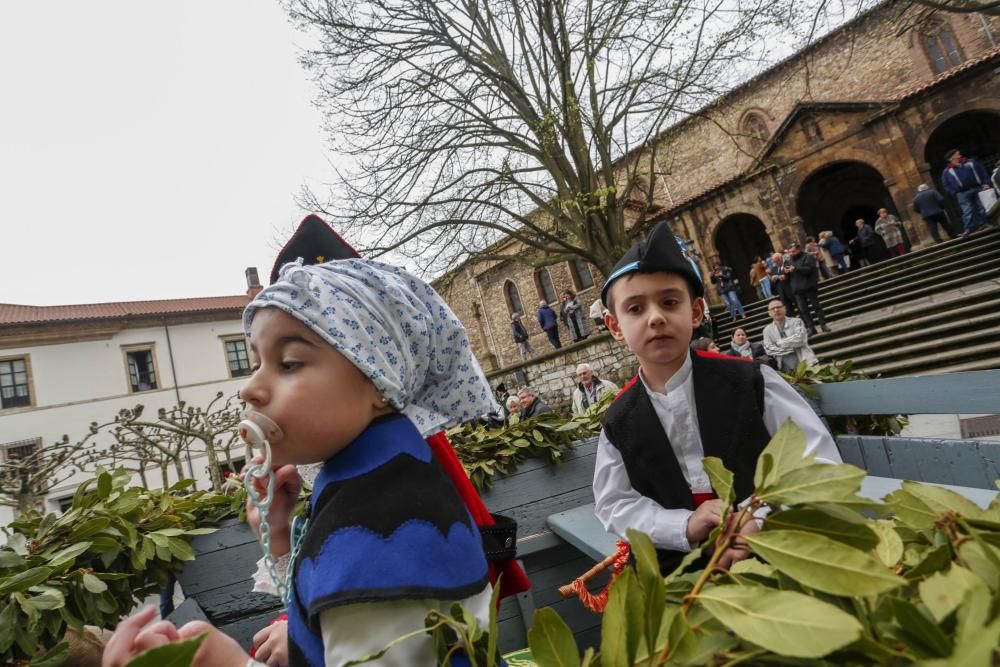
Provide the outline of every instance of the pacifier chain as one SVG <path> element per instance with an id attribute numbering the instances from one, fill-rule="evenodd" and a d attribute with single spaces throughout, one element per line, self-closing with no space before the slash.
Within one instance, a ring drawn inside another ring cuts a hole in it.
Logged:
<path id="1" fill-rule="evenodd" d="M 271 466 L 272 459 L 271 444 L 279 442 L 283 434 L 277 424 L 262 414 L 254 411 L 246 411 L 238 427 L 241 438 L 252 448 L 261 450 L 264 457 L 263 463 L 249 465 L 244 481 L 244 486 L 251 501 L 260 513 L 260 534 L 265 566 L 277 590 L 279 596 L 287 606 L 290 596 L 290 588 L 286 580 L 291 574 L 303 530 L 299 525 L 298 518 L 292 523 L 292 551 L 285 577 L 279 577 L 274 559 L 271 552 L 271 539 L 269 521 L 269 513 L 275 485 L 275 476 Z M 262 499 L 253 484 L 254 479 L 260 479 L 267 478 L 266 498 Z"/>

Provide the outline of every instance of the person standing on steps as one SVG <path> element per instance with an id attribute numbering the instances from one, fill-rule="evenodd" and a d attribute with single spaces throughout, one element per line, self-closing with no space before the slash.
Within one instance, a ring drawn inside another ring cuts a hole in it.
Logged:
<path id="1" fill-rule="evenodd" d="M 989 223 L 985 210 L 979 196 L 980 191 L 991 189 L 989 175 L 986 170 L 978 161 L 966 157 L 957 149 L 951 149 L 944 154 L 948 163 L 941 176 L 941 182 L 944 188 L 956 198 L 961 208 L 964 230 L 962 236 L 966 236 L 982 228 L 989 228 Z"/>
<path id="2" fill-rule="evenodd" d="M 790 266 L 790 258 L 782 253 L 774 253 L 771 259 L 776 268 L 775 272 L 771 274 L 772 288 L 772 293 L 784 303 L 787 311 L 793 315 L 797 313 L 797 308 L 789 277 L 785 270 L 786 266 Z"/>
<path id="3" fill-rule="evenodd" d="M 799 315 L 807 327 L 809 335 L 815 335 L 816 331 L 813 321 L 811 310 L 815 312 L 816 317 L 821 328 L 825 333 L 830 331 L 825 321 L 824 313 L 818 297 L 818 280 L 819 272 L 814 258 L 808 253 L 802 252 L 798 243 L 792 243 L 789 247 L 790 265 L 785 270 L 790 277 L 790 283 L 797 304 Z"/>
<path id="4" fill-rule="evenodd" d="M 885 208 L 881 208 L 878 212 L 878 217 L 876 221 L 875 228 L 876 233 L 881 236 L 889 253 L 890 257 L 896 257 L 905 254 L 905 249 L 901 222 Z"/>
<path id="5" fill-rule="evenodd" d="M 529 341 L 529 335 L 523 321 L 523 316 L 520 312 L 512 314 L 511 330 L 513 339 L 517 345 L 519 354 L 522 362 L 526 361 L 536 354 Z"/>
<path id="6" fill-rule="evenodd" d="M 763 344 L 765 352 L 775 361 L 778 370 L 785 372 L 794 372 L 798 364 L 803 361 L 810 365 L 817 361 L 816 355 L 808 345 L 808 333 L 802 320 L 795 317 L 787 317 L 784 304 L 779 300 L 773 300 L 768 305 L 768 313 L 773 321 L 763 329 Z"/>
<path id="7" fill-rule="evenodd" d="M 549 341 L 555 349 L 561 349 L 561 342 L 559 338 L 557 317 L 555 313 L 545 300 L 541 300 L 536 315 L 539 326 L 545 331 Z"/>
<path id="8" fill-rule="evenodd" d="M 589 333 L 586 328 L 586 324 L 583 316 L 581 304 L 575 294 L 570 290 L 566 290 L 561 294 L 560 311 L 559 316 L 568 331 L 572 337 L 572 342 L 576 343 L 588 337 Z"/>
<path id="9" fill-rule="evenodd" d="M 923 220 L 928 232 L 937 244 L 943 240 L 938 232 L 939 225 L 948 235 L 952 240 L 958 236 L 954 232 L 945 212 L 945 199 L 939 192 L 925 184 L 919 184 L 918 193 L 913 200 L 912 205 L 915 211 L 920 215 Z"/>
<path id="10" fill-rule="evenodd" d="M 737 318 L 737 314 L 742 320 L 747 317 L 743 306 L 740 300 L 737 292 L 738 284 L 734 276 L 733 269 L 727 266 L 722 266 L 720 262 L 716 262 L 711 277 L 711 281 L 716 288 L 726 306 L 726 307 L 734 323 Z"/>

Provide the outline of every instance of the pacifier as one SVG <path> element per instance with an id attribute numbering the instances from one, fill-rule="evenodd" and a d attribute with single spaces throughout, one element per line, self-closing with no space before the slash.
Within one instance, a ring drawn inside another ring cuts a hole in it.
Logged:
<path id="1" fill-rule="evenodd" d="M 281 429 L 275 422 L 263 414 L 253 410 L 247 410 L 242 413 L 238 429 L 241 439 L 252 448 L 262 450 L 265 459 L 262 464 L 251 467 L 250 473 L 256 477 L 262 477 L 270 471 L 271 465 L 271 445 L 279 442 L 283 436 Z"/>

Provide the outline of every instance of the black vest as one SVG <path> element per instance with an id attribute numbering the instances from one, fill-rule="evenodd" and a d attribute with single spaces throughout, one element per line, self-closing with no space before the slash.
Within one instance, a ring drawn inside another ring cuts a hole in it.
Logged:
<path id="1" fill-rule="evenodd" d="M 753 478 L 757 459 L 771 437 L 763 421 L 764 401 L 764 380 L 758 364 L 743 359 L 696 352 L 692 357 L 692 378 L 699 430 L 705 456 L 717 456 L 734 475 L 735 498 L 741 500 L 753 493 Z M 631 486 L 639 493 L 670 509 L 694 509 L 694 501 L 680 466 L 642 382 L 635 377 L 610 406 L 602 423 L 608 440 L 620 451 Z M 658 550 L 661 568 L 665 575 L 674 569 L 685 554 L 668 550 Z"/>

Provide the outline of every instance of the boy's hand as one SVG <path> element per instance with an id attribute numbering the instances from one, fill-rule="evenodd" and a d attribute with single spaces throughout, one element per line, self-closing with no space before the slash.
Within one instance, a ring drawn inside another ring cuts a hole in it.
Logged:
<path id="1" fill-rule="evenodd" d="M 265 663 L 270 667 L 288 667 L 289 663 L 288 652 L 287 621 L 278 621 L 266 627 L 253 636 L 253 645 L 255 649 L 254 659 Z"/>
<path id="2" fill-rule="evenodd" d="M 756 519 L 750 516 L 746 522 L 740 529 L 736 538 L 734 538 L 733 545 L 724 552 L 720 557 L 718 565 L 727 570 L 734 564 L 749 557 L 751 553 L 750 549 L 746 542 L 741 536 L 749 535 L 754 533 L 759 532 L 760 528 Z M 735 521 L 737 514 L 730 516 L 730 521 Z"/>
<path id="3" fill-rule="evenodd" d="M 272 554 L 276 559 L 290 551 L 291 513 L 295 506 L 303 483 L 294 465 L 285 465 L 274 468 L 275 481 L 274 497 L 269 510 L 270 541 Z M 258 537 L 260 536 L 260 513 L 248 496 L 246 504 L 247 521 Z M 267 495 L 267 477 L 259 478 L 253 477 L 253 486 L 263 500 Z M 263 461 L 262 456 L 256 456 L 250 461 L 256 465 Z M 247 468 L 244 468 L 243 472 L 245 476 Z"/>
<path id="4" fill-rule="evenodd" d="M 707 538 L 712 529 L 720 524 L 723 507 L 722 501 L 718 499 L 713 499 L 705 502 L 695 509 L 688 521 L 686 536 L 689 544 L 694 545 L 703 541 Z"/>

